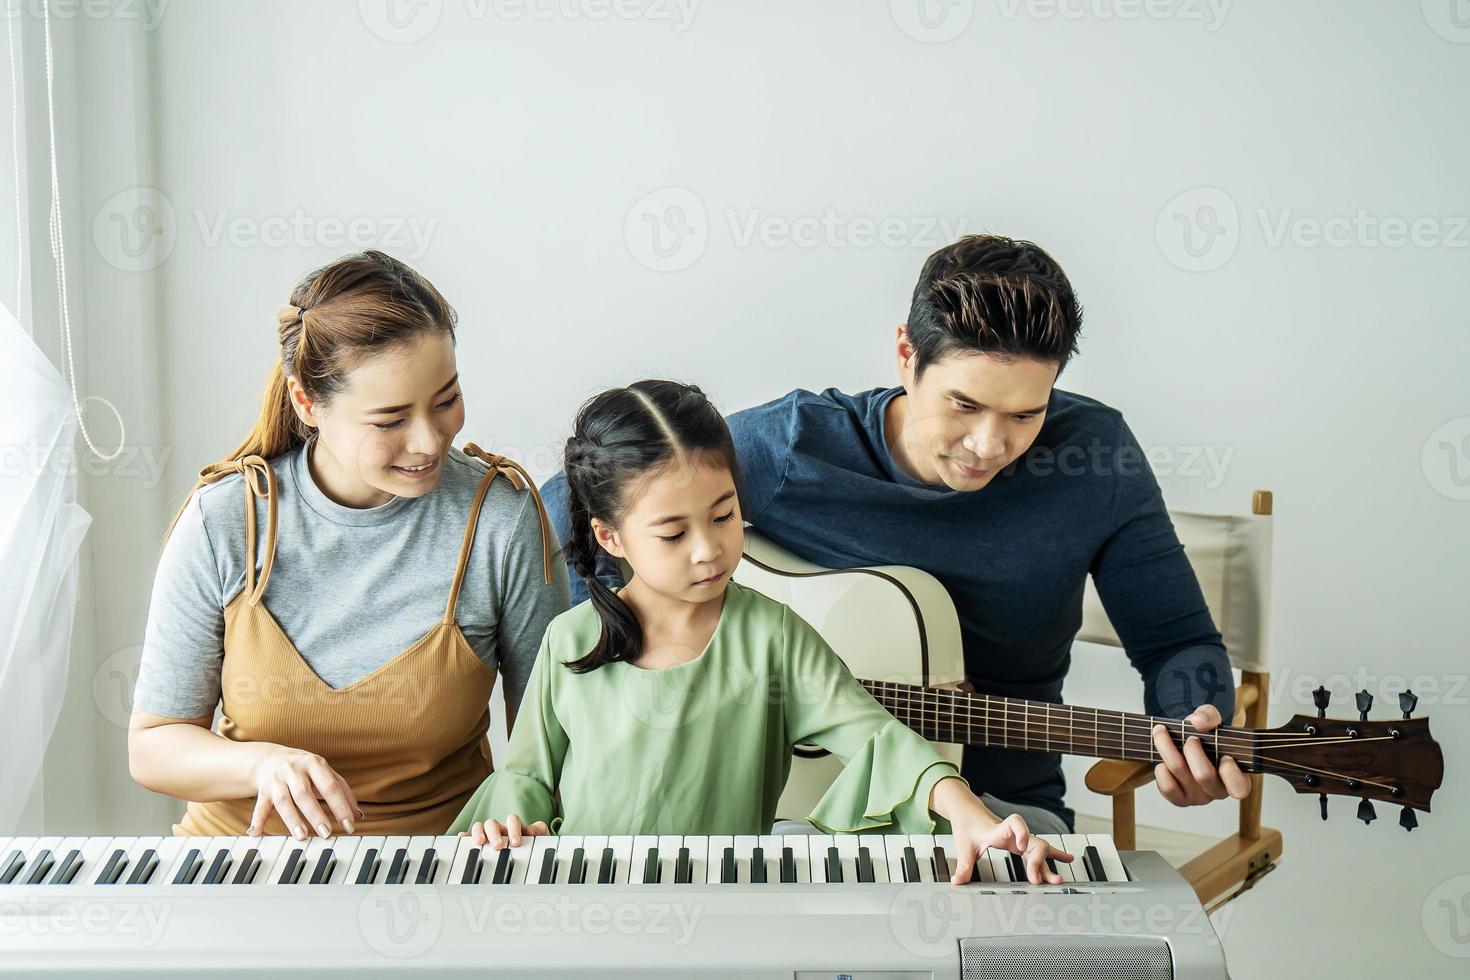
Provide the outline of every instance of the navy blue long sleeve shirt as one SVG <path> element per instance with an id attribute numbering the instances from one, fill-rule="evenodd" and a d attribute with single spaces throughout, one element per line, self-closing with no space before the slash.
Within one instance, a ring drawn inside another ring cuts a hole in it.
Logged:
<path id="1" fill-rule="evenodd" d="M 924 569 L 943 583 L 955 603 L 961 628 L 967 678 L 982 693 L 1060 702 L 1089 573 L 1129 659 L 1143 679 L 1145 711 L 1176 719 L 1209 702 L 1229 720 L 1235 699 L 1228 658 L 1141 448 L 1117 411 L 1087 397 L 1053 389 L 1046 419 L 1031 449 L 979 491 L 963 492 L 916 481 L 893 461 L 884 434 L 885 407 L 902 387 L 847 394 L 832 388 L 817 394 L 802 390 L 728 417 L 742 471 L 740 496 L 744 518 L 785 549 L 826 568 L 895 564 Z M 971 746 L 965 749 L 962 772 L 973 788 L 1008 801 L 1044 806 L 1072 823 L 1058 754 Z M 570 539 L 564 475 L 556 474 L 542 491 L 561 540 Z M 597 576 L 611 586 L 622 583 L 617 564 L 605 555 Z M 572 575 L 573 603 L 586 597 L 585 584 Z"/>

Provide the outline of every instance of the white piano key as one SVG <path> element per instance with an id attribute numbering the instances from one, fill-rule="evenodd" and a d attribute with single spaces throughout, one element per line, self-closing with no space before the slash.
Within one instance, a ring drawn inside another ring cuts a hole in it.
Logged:
<path id="1" fill-rule="evenodd" d="M 842 873 L 842 879 L 844 883 L 858 883 L 857 869 L 858 849 L 861 842 L 858 834 L 841 834 L 835 836 L 835 845 L 838 849 Z"/>
<path id="2" fill-rule="evenodd" d="M 666 835 L 660 835 L 658 840 L 660 871 L 660 884 L 672 884 L 675 880 L 677 855 L 680 848 L 684 846 L 682 836 Z"/>
<path id="3" fill-rule="evenodd" d="M 1052 862 L 1055 866 L 1057 873 L 1067 884 L 1076 881 L 1076 871 L 1072 864 L 1055 858 Z M 1064 850 L 1062 835 L 1052 834 L 1041 834 L 1040 837 L 1055 848 L 1060 850 Z"/>
<path id="4" fill-rule="evenodd" d="M 755 835 L 735 835 L 733 844 L 737 867 L 737 884 L 750 884 L 752 879 L 752 868 L 751 864 L 753 852 L 759 844 L 761 838 Z"/>
<path id="5" fill-rule="evenodd" d="M 91 837 L 79 836 L 64 838 L 57 852 L 56 865 L 43 881 L 51 884 L 61 874 L 73 852 L 77 855 L 76 861 L 67 873 L 69 885 L 84 884 L 99 852 L 111 839 L 107 837 Z"/>
<path id="6" fill-rule="evenodd" d="M 1085 849 L 1087 842 L 1085 834 L 1073 834 L 1061 835 L 1063 849 L 1073 855 L 1074 859 L 1071 865 L 1074 875 L 1074 879 L 1079 882 L 1086 882 L 1090 880 L 1085 862 Z"/>
<path id="7" fill-rule="evenodd" d="M 712 835 L 706 838 L 705 857 L 705 877 L 694 877 L 695 881 L 704 881 L 710 884 L 719 884 L 721 879 L 724 849 L 734 847 L 734 837 L 729 835 Z"/>
<path id="8" fill-rule="evenodd" d="M 615 835 L 608 838 L 607 846 L 613 848 L 614 872 L 612 884 L 623 885 L 641 880 L 642 862 L 641 857 L 635 864 L 634 855 L 634 838 L 629 835 Z"/>
<path id="9" fill-rule="evenodd" d="M 54 871 L 57 860 L 56 851 L 64 838 L 57 836 L 29 838 L 30 844 L 26 851 L 23 867 L 12 881 L 13 885 L 26 885 L 41 867 L 46 867 L 41 880 L 48 878 Z M 49 853 L 50 866 L 45 866 L 41 855 Z"/>
<path id="10" fill-rule="evenodd" d="M 474 873 L 469 882 L 465 881 L 466 866 L 473 855 L 478 865 L 478 884 L 486 885 L 494 867 L 493 858 L 494 854 L 487 845 L 479 845 L 471 835 L 459 838 L 456 851 L 450 863 L 446 880 L 448 885 L 476 884 Z"/>
<path id="11" fill-rule="evenodd" d="M 300 841 L 290 837 L 281 837 L 282 842 L 269 869 L 263 867 L 257 879 L 262 885 L 270 887 L 282 887 L 280 880 L 291 861 L 291 855 L 300 851 L 301 857 L 298 861 L 298 865 L 304 862 L 306 852 L 310 845 L 310 840 Z M 297 875 L 296 880 L 300 881 L 301 877 Z"/>
<path id="12" fill-rule="evenodd" d="M 708 868 L 707 837 L 701 836 L 687 836 L 683 838 L 683 846 L 688 848 L 691 866 L 690 882 L 694 883 L 707 882 L 708 878 Z"/>
<path id="13" fill-rule="evenodd" d="M 1003 849 L 991 847 L 986 852 L 992 866 L 995 883 L 1014 883 L 1018 880 L 1013 876 L 1010 861 L 1011 853 Z"/>
<path id="14" fill-rule="evenodd" d="M 767 834 L 760 836 L 757 840 L 758 845 L 762 850 L 766 873 L 766 883 L 780 884 L 780 860 L 784 839 L 781 835 Z"/>
<path id="15" fill-rule="evenodd" d="M 633 884 L 643 884 L 646 863 L 650 847 L 658 852 L 660 838 L 654 835 L 636 835 L 632 841 L 632 859 L 627 881 Z"/>
<path id="16" fill-rule="evenodd" d="M 96 860 L 75 879 L 75 883 L 85 884 L 89 886 L 97 884 L 99 878 L 116 852 L 122 851 L 122 860 L 127 860 L 129 850 L 135 845 L 138 837 L 118 837 L 107 839 L 107 844 Z M 3 841 L 0 841 L 0 862 L 4 861 L 5 857 L 9 852 L 5 849 Z"/>
<path id="17" fill-rule="evenodd" d="M 556 838 L 557 842 L 556 846 L 557 882 L 561 884 L 571 884 L 572 863 L 577 849 L 584 846 L 584 838 L 579 835 L 569 835 Z M 583 883 L 587 880 L 588 873 L 585 847 L 584 852 Z"/>
<path id="18" fill-rule="evenodd" d="M 997 880 L 995 868 L 990 856 L 991 848 L 986 848 L 979 856 L 976 862 L 975 876 L 972 880 L 982 883 L 995 883 Z"/>
<path id="19" fill-rule="evenodd" d="M 1109 882 L 1125 882 L 1129 880 L 1126 869 L 1110 835 L 1104 834 L 1087 834 L 1087 842 L 1098 850 L 1105 871 Z"/>
<path id="20" fill-rule="evenodd" d="M 812 834 L 783 835 L 782 851 L 788 847 L 792 848 L 797 883 L 810 883 L 814 880 L 810 844 Z M 780 860 L 783 852 L 777 852 L 776 859 L 775 876 L 773 880 L 780 882 Z"/>
<path id="21" fill-rule="evenodd" d="M 597 883 L 602 854 L 607 845 L 608 837 L 604 835 L 590 835 L 584 837 L 581 845 L 584 850 L 585 875 L 583 879 L 584 883 L 593 885 Z"/>
<path id="22" fill-rule="evenodd" d="M 532 839 L 533 843 L 526 883 L 532 885 L 540 884 L 545 857 L 548 852 L 555 852 L 552 865 L 553 871 L 553 881 L 558 885 L 565 885 L 567 881 L 567 870 L 572 852 L 568 849 L 563 851 L 563 843 L 573 839 L 554 836 L 539 836 Z"/>
<path id="23" fill-rule="evenodd" d="M 828 849 L 835 846 L 835 839 L 832 835 L 820 834 L 807 835 L 809 850 L 810 880 L 814 883 L 828 883 L 827 868 Z"/>
<path id="24" fill-rule="evenodd" d="M 945 876 L 942 880 L 947 881 L 956 872 L 959 861 L 958 850 L 952 833 L 943 835 L 934 835 L 935 846 L 944 850 L 950 876 Z M 974 879 L 972 870 L 972 881 Z"/>
<path id="25" fill-rule="evenodd" d="M 371 860 L 377 863 L 376 873 L 371 875 L 370 882 L 364 884 L 375 884 L 382 881 L 387 864 L 385 857 L 387 836 L 371 835 L 359 838 L 359 844 L 354 854 L 352 863 L 345 878 L 346 883 L 356 884 L 362 875 L 364 863 Z"/>
<path id="26" fill-rule="evenodd" d="M 897 835 L 887 834 L 881 838 L 888 870 L 888 880 L 897 883 L 902 883 L 906 882 L 903 869 L 903 849 L 907 844 L 908 838 L 904 835 Z"/>

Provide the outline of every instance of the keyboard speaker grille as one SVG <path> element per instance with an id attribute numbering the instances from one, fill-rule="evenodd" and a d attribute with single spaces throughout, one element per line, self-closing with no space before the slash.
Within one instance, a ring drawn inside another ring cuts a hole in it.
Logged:
<path id="1" fill-rule="evenodd" d="M 1173 980 L 1172 956 L 1166 942 L 1155 938 L 1091 936 L 1063 937 L 977 938 L 960 940 L 962 980 L 990 980 L 995 977 L 1014 980 Z"/>

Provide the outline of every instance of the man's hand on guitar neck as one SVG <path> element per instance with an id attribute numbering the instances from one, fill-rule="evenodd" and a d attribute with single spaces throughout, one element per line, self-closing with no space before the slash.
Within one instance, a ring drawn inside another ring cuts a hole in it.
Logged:
<path id="1" fill-rule="evenodd" d="M 1209 759 L 1199 736 L 1191 735 L 1186 739 L 1182 751 L 1174 742 L 1169 729 L 1162 725 L 1155 725 L 1152 731 L 1153 742 L 1161 760 L 1154 768 L 1155 780 L 1163 797 L 1176 806 L 1195 806 L 1226 798 L 1241 799 L 1248 795 L 1251 786 L 1249 778 L 1229 755 L 1221 754 L 1218 767 Z M 1221 722 L 1221 715 L 1215 706 L 1207 704 L 1194 710 L 1184 721 L 1198 732 L 1213 731 Z"/>

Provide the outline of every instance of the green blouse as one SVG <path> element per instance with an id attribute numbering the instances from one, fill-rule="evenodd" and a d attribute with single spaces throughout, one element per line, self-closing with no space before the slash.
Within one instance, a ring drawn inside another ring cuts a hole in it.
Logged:
<path id="1" fill-rule="evenodd" d="M 650 671 L 620 661 L 580 675 L 563 666 L 592 650 L 600 634 L 600 621 L 589 600 L 554 618 L 547 630 L 524 693 L 504 764 L 483 782 L 448 830 L 467 831 L 474 821 L 518 815 L 528 824 L 543 820 L 558 834 L 757 834 L 770 832 L 796 744 L 816 744 L 833 752 L 846 766 L 807 819 L 824 832 L 886 831 L 922 834 L 948 830 L 946 821 L 931 814 L 927 804 L 935 781 L 959 773 L 927 741 L 888 714 L 854 678 L 818 632 L 785 605 L 731 581 L 717 627 L 702 654 L 682 664 Z"/>

